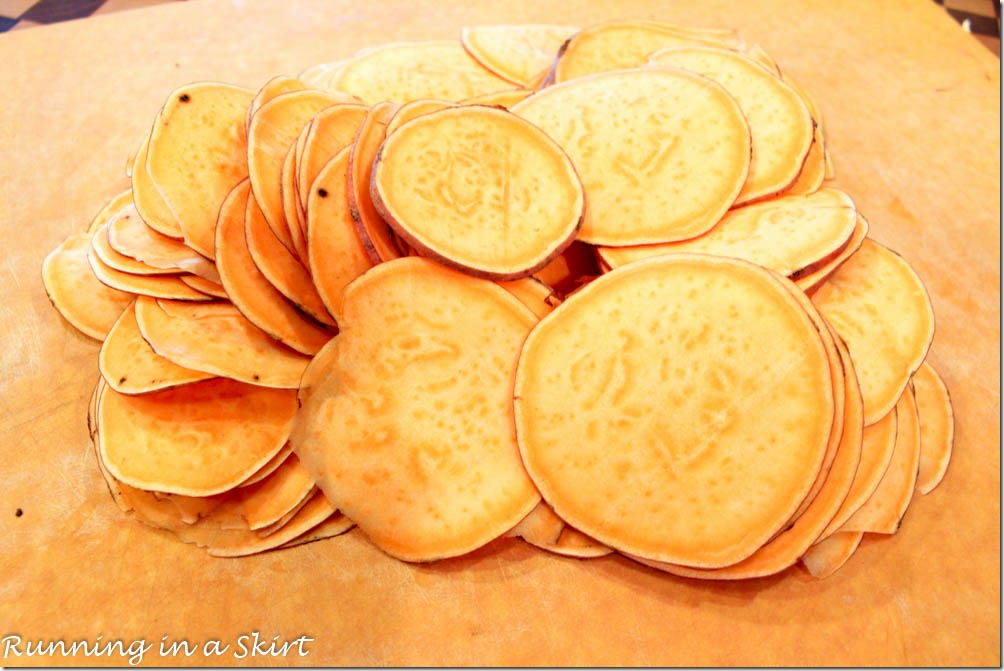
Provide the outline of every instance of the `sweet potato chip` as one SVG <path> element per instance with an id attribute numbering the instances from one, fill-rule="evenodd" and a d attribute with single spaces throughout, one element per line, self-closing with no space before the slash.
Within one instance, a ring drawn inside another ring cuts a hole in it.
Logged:
<path id="1" fill-rule="evenodd" d="M 821 538 L 827 537 L 838 531 L 843 525 L 868 499 L 875 490 L 885 473 L 892 457 L 896 440 L 897 426 L 896 409 L 894 408 L 887 416 L 863 429 L 861 459 L 851 488 L 836 514 L 821 534 Z"/>
<path id="2" fill-rule="evenodd" d="M 801 97 L 779 77 L 752 59 L 734 50 L 710 47 L 675 47 L 657 52 L 650 57 L 649 62 L 656 65 L 683 68 L 707 77 L 723 85 L 737 100 L 749 124 L 752 141 L 752 157 L 748 177 L 736 201 L 737 205 L 778 194 L 793 183 L 800 173 L 813 140 L 814 123 L 808 108 Z"/>
<path id="3" fill-rule="evenodd" d="M 191 383 L 184 387 L 137 395 L 120 394 L 109 387 L 105 388 L 98 399 L 99 448 L 102 460 L 115 479 L 138 488 L 194 496 L 208 496 L 232 489 L 270 460 L 286 443 L 296 405 L 295 392 L 252 385 L 222 378 Z"/>
<path id="4" fill-rule="evenodd" d="M 244 127 L 244 118 L 255 93 L 243 88 L 217 83 L 206 82 L 182 86 L 169 96 L 152 129 L 148 146 L 146 167 L 151 178 L 180 225 L 185 243 L 207 258 L 214 259 L 214 233 L 220 204 L 236 184 L 247 177 L 247 139 Z"/>
<path id="5" fill-rule="evenodd" d="M 408 244 L 424 255 L 476 275 L 499 279 L 517 279 L 539 270 L 571 243 L 582 221 L 585 203 L 582 185 L 568 156 L 548 135 L 520 117 L 499 108 L 482 106 L 456 106 L 425 114 L 402 125 L 383 142 L 373 168 L 371 194 L 378 212 Z"/>
<path id="6" fill-rule="evenodd" d="M 327 309 L 337 322 L 342 310 L 342 293 L 347 284 L 374 265 L 360 238 L 350 210 L 348 192 L 348 180 L 350 148 L 346 147 L 328 162 L 315 179 L 308 203 L 307 244 L 308 258 L 314 286 Z"/>
<path id="7" fill-rule="evenodd" d="M 569 154 L 581 178 L 589 205 L 579 238 L 594 244 L 616 246 L 663 242 L 693 237 L 711 228 L 733 204 L 747 178 L 750 164 L 750 131 L 744 116 L 734 98 L 719 84 L 684 70 L 652 68 L 604 73 L 548 87 L 514 106 L 512 110 L 554 138 Z"/>
<path id="8" fill-rule="evenodd" d="M 182 281 L 179 276 L 166 274 L 150 275 L 140 275 L 115 269 L 108 265 L 98 257 L 92 238 L 87 254 L 87 258 L 94 275 L 103 283 L 110 287 L 135 294 L 161 298 L 192 301 L 209 301 L 210 297 L 194 289 Z"/>
<path id="9" fill-rule="evenodd" d="M 954 435 L 954 414 L 948 389 L 938 373 L 930 363 L 925 361 L 912 378 L 919 418 L 919 427 L 921 439 L 921 452 L 916 487 L 921 494 L 929 494 L 944 478 L 951 458 Z"/>
<path id="10" fill-rule="evenodd" d="M 334 104 L 351 101 L 350 95 L 308 89 L 291 91 L 276 96 L 261 106 L 252 117 L 248 132 L 248 166 L 252 191 L 271 229 L 288 249 L 295 249 L 283 209 L 282 193 L 280 188 L 283 164 L 290 149 L 301 131 L 317 112 Z"/>
<path id="11" fill-rule="evenodd" d="M 268 226 L 259 208 L 250 206 L 250 200 L 245 217 L 245 237 L 248 250 L 254 264 L 260 272 L 276 290 L 297 307 L 315 320 L 326 326 L 334 326 L 335 322 L 325 307 L 318 293 L 310 274 L 301 261 L 281 243 Z"/>
<path id="12" fill-rule="evenodd" d="M 854 479 L 862 448 L 863 407 L 859 387 L 843 343 L 838 340 L 836 344 L 840 357 L 845 361 L 844 372 L 846 379 L 843 389 L 846 394 L 842 427 L 837 450 L 820 489 L 803 511 L 779 533 L 745 559 L 734 564 L 715 569 L 703 569 L 644 560 L 645 564 L 675 574 L 695 578 L 726 580 L 744 579 L 776 574 L 794 565 L 817 540 L 819 535 L 839 508 Z"/>
<path id="13" fill-rule="evenodd" d="M 896 405 L 897 427 L 894 451 L 888 467 L 876 488 L 868 499 L 841 527 L 839 531 L 859 531 L 872 533 L 895 534 L 901 524 L 914 492 L 920 457 L 920 434 L 916 403 L 912 386 L 908 385 Z"/>
<path id="14" fill-rule="evenodd" d="M 863 536 L 863 532 L 843 531 L 834 534 L 812 546 L 802 557 L 801 561 L 812 576 L 819 579 L 828 577 L 845 564 L 856 550 Z"/>
<path id="15" fill-rule="evenodd" d="M 638 67 L 645 63 L 651 53 L 668 47 L 700 44 L 728 47 L 739 46 L 740 42 L 735 31 L 706 30 L 650 21 L 611 21 L 590 26 L 574 34 L 562 47 L 554 64 L 551 79 L 557 83 L 601 72 Z"/>
<path id="16" fill-rule="evenodd" d="M 309 84 L 300 78 L 286 75 L 278 75 L 266 81 L 258 91 L 248 106 L 245 118 L 245 135 L 250 128 L 251 120 L 260 107 L 280 94 L 312 88 Z"/>
<path id="17" fill-rule="evenodd" d="M 242 485 L 240 493 L 244 516 L 250 529 L 259 530 L 276 522 L 287 512 L 306 499 L 315 487 L 314 481 L 295 455 L 290 455 L 279 468 L 255 485 Z"/>
<path id="18" fill-rule="evenodd" d="M 924 285 L 908 262 L 887 248 L 868 238 L 852 256 L 842 263 L 812 295 L 812 300 L 826 319 L 846 341 L 859 376 L 865 401 L 865 421 L 867 426 L 883 417 L 898 401 L 913 374 L 924 360 L 933 337 L 935 328 L 933 309 Z"/>
<path id="19" fill-rule="evenodd" d="M 762 265 L 790 277 L 831 258 L 848 244 L 856 227 L 857 216 L 854 204 L 846 194 L 835 189 L 823 189 L 810 195 L 776 198 L 731 210 L 708 232 L 698 237 L 670 243 L 625 247 L 601 247 L 596 251 L 609 267 L 614 268 L 636 259 L 670 253 L 694 252 L 736 257 Z"/>
<path id="20" fill-rule="evenodd" d="M 527 89 L 509 89 L 472 97 L 459 102 L 459 104 L 470 105 L 480 105 L 499 106 L 508 109 L 530 96 L 534 91 Z"/>
<path id="21" fill-rule="evenodd" d="M 465 27 L 461 29 L 461 44 L 483 66 L 497 75 L 511 82 L 527 87 L 544 71 L 549 68 L 563 43 L 577 31 L 577 27 L 562 25 L 536 24 L 532 25 L 484 25 Z"/>
<path id="22" fill-rule="evenodd" d="M 450 102 L 436 99 L 426 98 L 414 100 L 397 107 L 387 124 L 385 130 L 385 135 L 389 135 L 406 122 L 424 114 L 455 106 L 460 103 Z"/>
<path id="23" fill-rule="evenodd" d="M 153 180 L 147 167 L 149 136 L 147 136 L 137 152 L 132 163 L 131 175 L 133 202 L 143 221 L 157 232 L 180 241 L 183 237 L 183 232 L 179 220 L 164 199 L 159 189 Z"/>
<path id="24" fill-rule="evenodd" d="M 387 127 L 399 107 L 397 103 L 388 101 L 375 104 L 360 127 L 349 155 L 348 194 L 350 211 L 360 239 L 374 264 L 400 257 L 403 253 L 387 223 L 375 209 L 371 195 L 370 188 L 373 164 L 381 145 L 387 135 Z"/>
<path id="25" fill-rule="evenodd" d="M 289 458 L 292 453 L 292 446 L 288 443 L 268 462 L 255 473 L 250 476 L 244 481 L 237 486 L 239 487 L 246 487 L 262 481 L 275 471 Z"/>
<path id="26" fill-rule="evenodd" d="M 579 558 L 594 558 L 611 554 L 613 550 L 568 525 L 556 515 L 549 505 L 542 501 L 512 530 L 511 535 L 519 536 L 532 545 L 556 554 Z"/>
<path id="27" fill-rule="evenodd" d="M 236 307 L 255 325 L 290 348 L 308 355 L 314 355 L 334 334 L 299 312 L 289 300 L 272 285 L 256 266 L 250 253 L 245 235 L 247 219 L 263 216 L 250 191 L 249 184 L 245 181 L 234 190 L 221 209 L 216 231 L 217 264 L 225 289 Z"/>
<path id="28" fill-rule="evenodd" d="M 128 306 L 111 329 L 103 343 L 99 355 L 99 370 L 112 389 L 123 394 L 137 394 L 160 390 L 210 378 L 212 374 L 184 368 L 157 354 L 143 338 L 136 320 L 134 306 Z"/>
<path id="29" fill-rule="evenodd" d="M 523 469 L 517 448 L 512 412 L 512 381 L 521 343 L 537 318 L 511 294 L 492 282 L 475 279 L 418 257 L 408 257 L 377 265 L 346 288 L 341 333 L 315 357 L 304 376 L 291 444 L 328 498 L 378 546 L 391 555 L 409 561 L 427 561 L 466 553 L 510 531 L 539 501 L 539 495 Z"/>
<path id="30" fill-rule="evenodd" d="M 514 280 L 498 282 L 499 284 L 517 298 L 539 318 L 549 314 L 561 301 L 555 294 L 553 289 L 534 277 L 527 277 Z"/>
<path id="31" fill-rule="evenodd" d="M 310 358 L 281 344 L 249 321 L 236 307 L 229 303 L 184 303 L 176 301 L 160 301 L 140 296 L 136 303 L 136 317 L 144 338 L 158 354 L 183 367 L 268 387 L 296 388 Z"/>
<path id="32" fill-rule="evenodd" d="M 93 251 L 101 261 L 111 269 L 124 273 L 135 275 L 177 275 L 183 273 L 181 269 L 175 267 L 166 269 L 154 267 L 144 262 L 123 254 L 110 245 L 108 230 L 109 223 L 99 227 L 93 235 L 92 242 Z M 117 215 L 116 219 L 130 218 L 129 214 L 124 211 Z"/>
<path id="33" fill-rule="evenodd" d="M 89 263 L 88 256 L 93 235 L 82 233 L 69 236 L 46 256 L 42 264 L 42 279 L 47 296 L 54 307 L 69 324 L 82 333 L 97 340 L 103 340 L 124 310 L 132 303 L 136 294 L 110 287 L 98 279 Z"/>
<path id="34" fill-rule="evenodd" d="M 813 485 L 828 446 L 834 414 L 833 384 L 829 359 L 818 328 L 779 277 L 756 265 L 723 257 L 680 255 L 643 260 L 609 272 L 576 292 L 536 326 L 525 343 L 516 378 L 515 407 L 520 449 L 527 470 L 554 511 L 577 529 L 618 550 L 652 559 L 705 567 L 730 565 L 750 555 L 785 525 Z"/>
<path id="35" fill-rule="evenodd" d="M 107 226 L 107 234 L 108 244 L 117 252 L 163 272 L 175 270 L 193 273 L 208 280 L 219 279 L 212 262 L 199 254 L 182 242 L 164 235 L 149 227 L 140 217 L 130 201 L 129 206 L 123 208 L 120 214 L 109 219 Z"/>
<path id="36" fill-rule="evenodd" d="M 845 261 L 849 258 L 861 247 L 869 232 L 869 223 L 859 212 L 854 227 L 851 237 L 839 252 L 819 263 L 801 270 L 794 274 L 792 278 L 800 289 L 810 295 Z"/>
<path id="37" fill-rule="evenodd" d="M 197 275 L 182 275 L 178 277 L 186 284 L 195 290 L 213 298 L 226 299 L 230 299 L 222 285 L 218 282 L 211 281 Z"/>
<path id="38" fill-rule="evenodd" d="M 457 101 L 485 93 L 511 88 L 511 83 L 486 69 L 467 52 L 459 41 L 446 40 L 386 44 L 360 52 L 339 68 L 329 85 L 335 89 L 353 94 L 369 105 L 388 100 L 403 103 L 420 98 L 434 98 Z"/>
<path id="39" fill-rule="evenodd" d="M 98 212 L 90 222 L 85 232 L 90 234 L 94 234 L 100 226 L 108 222 L 120 211 L 133 204 L 132 189 L 127 189 L 112 197 Z"/>

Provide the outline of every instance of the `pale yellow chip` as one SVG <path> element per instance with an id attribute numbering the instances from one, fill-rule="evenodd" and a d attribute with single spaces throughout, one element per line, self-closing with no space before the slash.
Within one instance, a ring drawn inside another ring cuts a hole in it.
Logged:
<path id="1" fill-rule="evenodd" d="M 775 74 L 754 60 L 734 50 L 711 47 L 676 47 L 655 52 L 648 61 L 654 65 L 679 67 L 707 77 L 723 85 L 737 100 L 749 124 L 752 141 L 752 159 L 748 177 L 736 201 L 738 205 L 778 194 L 791 185 L 799 175 L 813 142 L 814 123 L 808 108 L 796 91 Z"/>
<path id="2" fill-rule="evenodd" d="M 784 527 L 812 487 L 829 444 L 834 413 L 833 384 L 829 358 L 817 326 L 780 278 L 758 266 L 723 257 L 676 255 L 645 260 L 611 271 L 573 294 L 535 327 L 524 345 L 516 378 L 515 407 L 520 448 L 525 466 L 547 502 L 573 527 L 620 551 L 661 561 L 704 567 L 725 566 L 743 560 Z"/>
<path id="3" fill-rule="evenodd" d="M 186 85 L 177 89 L 168 97 L 152 129 L 147 150 L 146 168 L 164 201 L 179 223 L 185 243 L 207 258 L 214 259 L 214 231 L 220 204 L 236 184 L 247 177 L 247 139 L 244 127 L 244 119 L 254 94 L 251 90 L 219 83 L 205 82 Z"/>
<path id="4" fill-rule="evenodd" d="M 675 69 L 652 68 L 608 72 L 548 87 L 514 106 L 512 111 L 541 128 L 567 151 L 584 185 L 588 204 L 579 239 L 594 244 L 616 246 L 656 243 L 689 238 L 708 231 L 733 205 L 749 173 L 751 149 L 750 129 L 737 102 L 722 86 L 697 74 Z"/>
<path id="5" fill-rule="evenodd" d="M 92 234 L 81 233 L 69 236 L 47 255 L 42 264 L 42 279 L 47 296 L 52 304 L 68 323 L 82 333 L 98 340 L 103 340 L 122 313 L 133 301 L 135 294 L 110 287 L 97 278 L 87 257 L 91 248 Z"/>
<path id="6" fill-rule="evenodd" d="M 333 88 L 353 94 L 369 105 L 388 100 L 403 103 L 422 98 L 436 98 L 452 101 L 457 101 L 485 93 L 511 88 L 511 83 L 488 70 L 470 55 L 459 41 L 446 40 L 393 43 L 371 48 L 359 53 L 339 68 L 329 84 Z"/>
<path id="7" fill-rule="evenodd" d="M 177 388 L 137 395 L 124 395 L 106 386 L 98 400 L 99 448 L 103 462 L 116 479 L 137 488 L 195 496 L 209 496 L 232 489 L 270 460 L 286 443 L 296 407 L 296 393 L 291 390 L 279 390 L 218 378 Z"/>
<path id="8" fill-rule="evenodd" d="M 690 252 L 720 255 L 744 259 L 772 269 L 781 274 L 793 277 L 830 259 L 848 244 L 857 226 L 857 214 L 853 202 L 843 191 L 827 188 L 805 196 L 789 196 L 767 200 L 729 211 L 713 228 L 703 235 L 677 242 L 627 247 L 601 247 L 596 251 L 609 267 L 614 268 L 637 259 L 665 254 Z"/>
<path id="9" fill-rule="evenodd" d="M 232 303 L 186 303 L 178 301 L 159 301 L 142 295 L 136 301 L 136 316 L 143 337 L 157 353 L 183 367 L 264 386 L 295 389 L 310 358 L 281 344 L 249 321 Z"/>
<path id="10" fill-rule="evenodd" d="M 498 106 L 508 109 L 530 96 L 533 92 L 531 89 L 510 89 L 484 94 L 460 101 L 459 104 L 464 104 L 471 105 L 476 104 Z"/>
<path id="11" fill-rule="evenodd" d="M 923 283 L 908 262 L 894 252 L 867 237 L 858 250 L 839 266 L 812 295 L 812 299 L 822 314 L 847 343 L 861 382 L 865 405 L 865 421 L 867 425 L 879 420 L 894 407 L 909 382 L 911 376 L 923 362 L 933 338 L 935 326 L 933 308 Z"/>
<path id="12" fill-rule="evenodd" d="M 921 453 L 916 488 L 921 494 L 927 494 L 934 490 L 945 476 L 952 455 L 954 435 L 954 413 L 949 392 L 943 380 L 931 364 L 925 361 L 912 378 L 918 411 L 921 442 Z"/>
<path id="13" fill-rule="evenodd" d="M 620 69 L 634 68 L 644 64 L 652 53 L 668 47 L 699 44 L 737 48 L 741 43 L 735 31 L 700 29 L 651 21 L 609 21 L 588 27 L 574 34 L 563 46 L 554 64 L 550 78 L 557 83 L 601 72 Z"/>
<path id="14" fill-rule="evenodd" d="M 474 279 L 416 256 L 379 264 L 346 288 L 341 332 L 312 362 L 301 385 L 300 405 L 290 443 L 329 499 L 384 551 L 407 561 L 427 561 L 471 552 L 510 530 L 540 501 L 520 462 L 512 414 L 512 381 L 520 346 L 536 319 L 521 302 L 493 282 Z"/>
<path id="15" fill-rule="evenodd" d="M 549 69 L 563 43 L 579 29 L 573 26 L 549 24 L 516 24 L 512 25 L 480 25 L 461 28 L 461 42 L 467 51 L 482 65 L 504 79 L 525 87 L 530 86 L 539 75 Z"/>
<path id="16" fill-rule="evenodd" d="M 102 375 L 112 389 L 123 394 L 136 394 L 147 393 L 211 378 L 213 374 L 184 368 L 157 354 L 143 338 L 136 319 L 134 307 L 129 305 L 111 329 L 103 343 L 99 355 L 98 363 Z"/>

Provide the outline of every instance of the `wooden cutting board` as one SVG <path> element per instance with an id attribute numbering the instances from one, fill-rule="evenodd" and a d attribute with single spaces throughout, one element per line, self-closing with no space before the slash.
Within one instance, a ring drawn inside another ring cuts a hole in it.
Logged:
<path id="1" fill-rule="evenodd" d="M 0 38 L 4 100 L 0 108 L 0 229 L 3 233 L 0 316 L 0 650 L 4 665 L 99 664 L 127 666 L 132 655 L 151 665 L 1000 665 L 1000 171 L 999 62 L 930 0 L 869 0 L 735 3 L 728 0 L 640 1 L 627 5 L 617 0 L 470 0 L 235 2 L 195 0 L 6 34 Z M 417 567 L 386 558 L 358 532 L 296 549 L 237 560 L 216 559 L 123 516 L 109 498 L 91 455 L 85 420 L 87 397 L 97 378 L 97 344 L 69 328 L 48 304 L 38 272 L 44 255 L 69 233 L 82 230 L 105 201 L 127 185 L 124 166 L 171 88 L 207 78 L 256 88 L 271 76 L 348 56 L 360 48 L 392 41 L 457 37 L 462 26 L 480 23 L 588 23 L 615 17 L 656 18 L 688 25 L 738 28 L 749 42 L 759 44 L 819 100 L 840 185 L 872 223 L 872 237 L 905 255 L 928 284 L 939 324 L 930 359 L 951 388 L 957 419 L 954 461 L 941 488 L 914 501 L 897 536 L 867 538 L 848 564 L 831 578 L 817 582 L 798 566 L 779 576 L 738 583 L 710 583 L 674 578 L 615 556 L 586 562 L 550 556 L 514 540 L 500 541 L 467 557 Z M 15 656 L 27 643 L 89 641 L 92 656 Z"/>

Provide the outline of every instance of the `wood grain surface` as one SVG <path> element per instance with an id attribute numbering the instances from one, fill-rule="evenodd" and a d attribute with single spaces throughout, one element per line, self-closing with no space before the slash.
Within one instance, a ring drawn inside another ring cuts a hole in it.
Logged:
<path id="1" fill-rule="evenodd" d="M 151 646 L 141 659 L 146 665 L 1000 665 L 1000 63 L 930 0 L 815 0 L 736 3 L 726 0 L 639 1 L 628 5 L 615 0 L 321 1 L 272 2 L 195 0 L 6 34 L 0 40 L 4 100 L 0 108 L 0 292 L 0 649 L 5 665 L 100 664 L 128 666 L 128 655 L 18 656 L 4 647 L 29 641 L 141 641 Z M 584 561 L 553 557 L 515 540 L 499 541 L 469 556 L 428 565 L 408 565 L 385 557 L 356 531 L 331 540 L 245 559 L 216 559 L 122 515 L 109 497 L 93 459 L 85 421 L 88 396 L 97 378 L 97 343 L 73 331 L 49 305 L 39 277 L 42 257 L 68 234 L 82 230 L 104 202 L 127 185 L 125 165 L 171 89 L 195 80 L 219 80 L 255 88 L 271 76 L 350 55 L 359 48 L 392 41 L 457 37 L 462 26 L 483 23 L 587 23 L 626 16 L 740 30 L 749 43 L 758 43 L 815 96 L 822 109 L 839 185 L 872 223 L 871 236 L 907 257 L 927 284 L 938 318 L 930 359 L 951 389 L 957 420 L 954 460 L 940 488 L 915 500 L 898 535 L 867 538 L 846 566 L 821 582 L 796 567 L 779 576 L 738 583 L 710 583 L 671 577 L 616 556 Z M 267 643 L 302 641 L 276 656 L 251 655 L 254 635 Z M 160 645 L 184 639 L 197 650 L 161 654 Z M 217 639 L 222 655 L 204 644 Z"/>

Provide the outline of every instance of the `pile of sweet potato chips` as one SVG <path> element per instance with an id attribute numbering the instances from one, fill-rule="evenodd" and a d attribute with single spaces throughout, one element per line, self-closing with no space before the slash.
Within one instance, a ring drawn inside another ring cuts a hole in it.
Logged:
<path id="1" fill-rule="evenodd" d="M 836 187 L 818 107 L 763 51 L 731 31 L 625 21 L 588 26 L 469 26 L 456 41 L 394 43 L 267 81 L 256 91 L 218 83 L 195 83 L 171 92 L 127 168 L 132 188 L 111 198 L 86 231 L 72 235 L 48 255 L 41 270 L 49 298 L 68 323 L 101 342 L 98 380 L 87 415 L 98 466 L 121 510 L 220 556 L 243 555 L 336 536 L 355 526 L 388 555 L 416 563 L 457 556 L 509 535 L 566 557 L 591 558 L 615 552 L 670 573 L 714 580 L 772 575 L 799 563 L 820 578 L 842 566 L 866 534 L 895 534 L 915 493 L 927 494 L 941 482 L 951 455 L 954 422 L 948 391 L 926 357 L 935 331 L 931 301 L 909 262 L 875 240 L 851 196 Z"/>

